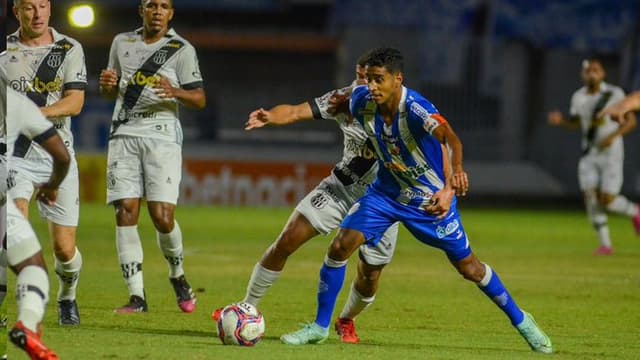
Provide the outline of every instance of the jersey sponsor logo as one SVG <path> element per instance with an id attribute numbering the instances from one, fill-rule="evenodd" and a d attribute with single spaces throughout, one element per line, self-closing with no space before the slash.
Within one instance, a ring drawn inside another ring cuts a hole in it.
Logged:
<path id="1" fill-rule="evenodd" d="M 137 71 L 131 78 L 128 83 L 130 85 L 136 85 L 144 87 L 147 86 L 151 87 L 155 87 L 159 83 L 160 79 L 160 75 L 154 74 L 149 76 L 145 75 L 142 71 Z"/>
<path id="2" fill-rule="evenodd" d="M 37 75 L 32 81 L 24 77 L 20 77 L 19 79 L 13 80 L 9 82 L 10 87 L 15 90 L 22 93 L 35 92 L 42 94 L 45 93 L 57 92 L 62 90 L 62 80 L 60 77 L 56 77 L 51 81 L 45 81 L 41 80 Z"/>
<path id="3" fill-rule="evenodd" d="M 450 222 L 444 226 L 439 225 L 436 229 L 436 233 L 437 237 L 441 239 L 455 232 L 459 227 L 459 223 L 457 219 L 454 219 L 454 220 Z"/>
<path id="4" fill-rule="evenodd" d="M 408 167 L 402 164 L 391 162 L 384 162 L 384 167 L 393 172 L 400 173 L 398 174 L 409 176 L 413 178 L 418 178 L 428 171 L 432 169 L 428 164 L 421 164 L 414 166 L 410 166 Z"/>

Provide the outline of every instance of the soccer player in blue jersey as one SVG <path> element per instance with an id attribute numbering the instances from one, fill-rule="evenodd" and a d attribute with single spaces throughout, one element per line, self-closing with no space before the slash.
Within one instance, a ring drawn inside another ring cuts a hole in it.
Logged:
<path id="1" fill-rule="evenodd" d="M 378 177 L 366 193 L 351 209 L 341 225 L 341 229 L 330 246 L 321 270 L 316 320 L 299 330 L 282 336 L 281 340 L 286 344 L 297 345 L 322 342 L 326 339 L 337 296 L 344 282 L 347 259 L 361 245 L 375 246 L 386 229 L 399 220 L 419 241 L 444 251 L 452 264 L 464 278 L 474 282 L 507 316 L 535 352 L 552 353 L 551 339 L 537 326 L 532 316 L 518 307 L 494 271 L 487 264 L 481 263 L 472 252 L 457 210 L 454 191 L 445 171 L 441 143 L 446 143 L 453 133 L 449 125 L 432 104 L 418 93 L 403 86 L 403 56 L 397 49 L 379 48 L 371 52 L 366 68 L 367 86 L 356 87 L 351 95 L 350 110 L 356 121 L 362 124 L 374 146 L 379 163 Z M 455 150 L 452 156 L 454 162 L 453 173 L 459 175 L 459 169 L 455 169 L 456 159 L 461 156 L 461 149 Z"/>

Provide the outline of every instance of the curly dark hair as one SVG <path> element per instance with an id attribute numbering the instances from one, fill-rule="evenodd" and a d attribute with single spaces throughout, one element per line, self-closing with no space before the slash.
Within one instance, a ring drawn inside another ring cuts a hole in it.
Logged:
<path id="1" fill-rule="evenodd" d="M 366 64 L 371 67 L 385 67 L 390 73 L 394 74 L 403 72 L 404 66 L 404 58 L 401 52 L 394 48 L 382 47 L 374 49 L 369 52 L 367 57 Z"/>

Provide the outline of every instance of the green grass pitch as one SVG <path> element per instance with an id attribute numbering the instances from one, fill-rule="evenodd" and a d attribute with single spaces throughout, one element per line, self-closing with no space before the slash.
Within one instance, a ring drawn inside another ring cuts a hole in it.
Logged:
<path id="1" fill-rule="evenodd" d="M 209 316 L 215 308 L 241 299 L 254 264 L 280 231 L 291 209 L 196 208 L 180 207 L 176 215 L 184 234 L 186 275 L 198 294 L 198 308 L 194 314 L 180 314 L 167 277 L 167 269 L 146 211 L 142 212 L 139 228 L 144 246 L 144 278 L 150 313 L 118 316 L 111 311 L 127 301 L 126 287 L 121 276 L 115 250 L 113 209 L 107 206 L 83 204 L 78 237 L 84 260 L 78 295 L 82 325 L 78 328 L 61 328 L 56 323 L 55 295 L 58 285 L 51 271 L 52 255 L 44 222 L 37 219 L 33 208 L 32 218 L 43 245 L 52 283 L 51 298 L 44 323 L 44 340 L 64 359 L 387 359 L 538 359 L 545 356 L 532 352 L 501 312 L 472 284 L 462 279 L 448 263 L 441 252 L 419 243 L 402 229 L 394 260 L 384 271 L 375 303 L 356 320 L 361 343 L 357 345 L 342 345 L 333 332 L 325 344 L 294 347 L 281 344 L 278 338 L 282 333 L 297 329 L 300 322 L 313 320 L 318 271 L 331 237 L 316 237 L 290 258 L 281 278 L 262 301 L 260 308 L 266 318 L 266 337 L 254 348 L 223 346 L 215 336 L 215 327 Z M 461 204 L 462 219 L 475 253 L 497 271 L 519 305 L 533 314 L 552 339 L 555 350 L 554 359 L 594 360 L 613 359 L 640 359 L 640 242 L 627 219 L 610 216 L 610 225 L 616 253 L 604 259 L 591 255 L 597 244 L 592 230 L 582 211 L 552 211 L 467 209 Z M 10 326 L 15 320 L 14 277 L 10 276 L 10 292 L 6 300 Z M 349 265 L 345 286 L 338 300 L 337 311 L 343 306 L 355 268 L 354 256 Z M 25 355 L 9 345 L 9 359 L 24 359 Z"/>

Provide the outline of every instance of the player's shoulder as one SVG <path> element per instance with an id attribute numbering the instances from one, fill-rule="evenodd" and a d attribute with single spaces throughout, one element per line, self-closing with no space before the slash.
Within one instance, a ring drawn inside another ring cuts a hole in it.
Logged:
<path id="1" fill-rule="evenodd" d="M 613 95 L 618 96 L 624 96 L 625 94 L 625 92 L 622 87 L 608 83 L 603 83 L 604 86 L 606 91 L 610 91 Z"/>
<path id="2" fill-rule="evenodd" d="M 74 38 L 65 34 L 59 32 L 53 28 L 50 28 L 52 32 L 53 36 L 54 43 L 59 44 L 66 47 L 68 49 L 67 50 L 73 47 L 74 48 L 79 47 L 77 48 L 82 48 L 82 46 L 80 42 Z"/>
<path id="3" fill-rule="evenodd" d="M 140 39 L 141 39 L 142 28 L 138 29 L 119 33 L 114 36 L 114 38 L 113 42 L 116 43 L 134 43 Z"/>
<path id="4" fill-rule="evenodd" d="M 168 37 L 172 40 L 178 41 L 182 43 L 182 47 L 185 48 L 194 48 L 194 46 L 185 38 L 179 34 L 172 28 L 170 28 L 167 33 L 167 37 Z"/>
<path id="5" fill-rule="evenodd" d="M 360 102 L 365 101 L 370 99 L 370 93 L 367 86 L 365 85 L 361 85 L 353 87 L 352 94 L 351 96 L 352 102 Z"/>
<path id="6" fill-rule="evenodd" d="M 416 91 L 406 88 L 405 102 L 407 111 L 411 116 L 412 114 L 421 118 L 425 118 L 433 114 L 438 114 L 439 112 L 433 103 L 425 97 Z"/>

